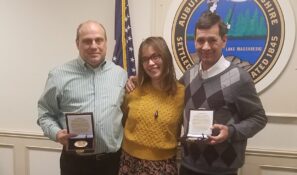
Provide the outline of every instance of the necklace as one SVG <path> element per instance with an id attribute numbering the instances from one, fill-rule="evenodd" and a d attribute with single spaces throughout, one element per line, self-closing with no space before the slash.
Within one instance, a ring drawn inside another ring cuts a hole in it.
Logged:
<path id="1" fill-rule="evenodd" d="M 154 114 L 154 118 L 157 119 L 158 117 L 158 110 L 156 110 Z"/>
<path id="2" fill-rule="evenodd" d="M 157 97 L 154 98 L 154 102 L 156 102 L 153 104 L 158 104 L 163 103 L 163 99 L 164 101 L 163 97 L 159 97 L 161 96 L 157 93 L 158 94 L 153 95 Z M 157 108 L 153 115 L 155 120 L 159 117 L 159 112 L 158 108 L 159 108 L 157 105 Z M 160 86 L 159 85 L 155 85 L 155 87 L 153 84 L 153 88 L 156 89 L 153 91 L 161 91 Z"/>

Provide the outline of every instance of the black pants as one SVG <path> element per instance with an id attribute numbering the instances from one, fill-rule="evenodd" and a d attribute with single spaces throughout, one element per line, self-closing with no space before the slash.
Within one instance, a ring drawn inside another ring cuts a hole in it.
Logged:
<path id="1" fill-rule="evenodd" d="M 118 174 L 120 158 L 120 150 L 115 153 L 109 153 L 94 155 L 84 156 L 80 156 L 74 153 L 69 153 L 63 150 L 61 155 L 60 160 L 61 175 L 116 175 Z"/>
<path id="2" fill-rule="evenodd" d="M 193 171 L 185 167 L 181 166 L 179 171 L 179 175 L 212 175 L 214 174 L 210 174 L 198 173 Z M 237 175 L 237 173 L 232 173 L 230 174 L 223 174 L 226 175 Z M 222 175 L 220 174 L 215 174 L 218 175 Z"/>

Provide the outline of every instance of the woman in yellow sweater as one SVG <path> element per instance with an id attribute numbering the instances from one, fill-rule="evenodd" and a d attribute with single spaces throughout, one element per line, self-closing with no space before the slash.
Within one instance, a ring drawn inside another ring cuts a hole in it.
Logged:
<path id="1" fill-rule="evenodd" d="M 141 43 L 139 50 L 138 71 L 137 83 L 138 85 L 134 91 L 126 95 L 123 107 L 124 113 L 126 117 L 123 143 L 122 148 L 122 152 L 119 175 L 137 175 L 148 174 L 177 175 L 177 169 L 176 158 L 178 138 L 180 134 L 183 106 L 184 108 L 184 86 L 179 83 L 176 79 L 172 56 L 164 39 L 160 37 L 149 37 Z"/>

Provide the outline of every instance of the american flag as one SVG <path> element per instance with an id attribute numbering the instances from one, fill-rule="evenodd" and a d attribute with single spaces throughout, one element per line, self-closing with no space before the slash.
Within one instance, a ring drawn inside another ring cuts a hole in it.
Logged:
<path id="1" fill-rule="evenodd" d="M 113 58 L 113 62 L 118 65 L 119 65 L 124 68 L 127 72 L 128 73 L 128 77 L 136 74 L 135 63 L 134 50 L 133 46 L 132 33 L 130 22 L 129 8 L 128 4 L 128 0 L 116 0 L 115 15 L 115 36 L 116 44 L 114 49 Z"/>

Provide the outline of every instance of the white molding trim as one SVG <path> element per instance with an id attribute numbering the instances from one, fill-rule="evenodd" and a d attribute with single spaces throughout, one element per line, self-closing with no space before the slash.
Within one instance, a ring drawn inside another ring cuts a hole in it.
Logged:
<path id="1" fill-rule="evenodd" d="M 1 130 L 0 128 L 0 136 L 11 137 L 26 138 L 41 139 L 50 140 L 45 136 L 44 136 L 42 132 L 35 132 L 19 131 L 15 130 L 17 131 Z M 285 113 L 267 112 L 266 115 L 269 118 L 275 118 L 286 119 L 284 118 L 291 119 L 297 119 L 297 113 Z"/>
<path id="2" fill-rule="evenodd" d="M 0 130 L 0 138 L 1 136 L 5 137 L 22 138 L 40 139 L 45 140 L 49 140 L 48 138 L 43 135 L 43 133 L 30 132 L 24 131 L 12 131 L 4 130 Z"/>
<path id="3" fill-rule="evenodd" d="M 268 113 L 270 112 L 266 113 L 267 117 L 282 118 L 297 118 L 297 114 L 295 113 L 274 113 L 276 112 Z"/>
<path id="4" fill-rule="evenodd" d="M 266 149 L 254 147 L 248 147 L 246 153 L 248 155 L 273 156 L 278 157 L 282 156 L 289 157 L 297 158 L 297 150 L 286 150 L 270 149 Z M 0 137 L 7 137 L 18 138 L 35 139 L 48 140 L 50 139 L 46 137 L 41 133 L 37 133 L 27 132 L 21 131 L 23 132 L 17 131 L 6 131 L 0 130 Z M 60 148 L 47 147 L 39 146 L 35 146 L 29 145 L 31 146 L 26 146 L 27 149 L 49 150 L 51 151 L 60 150 Z M 14 147 L 15 145 L 5 143 L 1 143 L 0 141 L 0 146 Z"/>
<path id="5" fill-rule="evenodd" d="M 46 147 L 42 146 L 26 146 L 26 151 L 28 154 L 28 151 L 33 150 L 43 151 L 52 152 L 61 152 L 61 148 Z"/>
<path id="6" fill-rule="evenodd" d="M 9 148 L 14 149 L 15 145 L 11 144 L 7 144 L 3 143 L 0 142 L 0 148 Z"/>
<path id="7" fill-rule="evenodd" d="M 246 153 L 246 155 L 249 155 L 265 157 L 270 157 L 287 158 L 296 158 L 297 160 L 297 149 L 296 151 L 288 150 L 277 150 L 267 149 L 251 148 L 247 148 Z"/>
<path id="8" fill-rule="evenodd" d="M 60 145 L 55 143 L 47 138 L 40 133 L 13 131 L 12 132 L 0 130 L 0 149 L 2 146 L 5 147 L 12 148 L 14 156 L 13 155 L 14 161 L 14 174 L 22 174 L 29 175 L 30 171 L 30 155 L 30 151 L 38 151 L 51 152 L 53 153 L 62 151 Z M 267 149 L 256 147 L 247 147 L 246 156 L 247 160 L 245 166 L 239 171 L 241 175 L 250 175 L 250 171 L 252 174 L 256 174 L 260 171 L 273 171 L 273 170 L 281 172 L 296 172 L 297 168 L 297 164 L 295 162 L 297 159 L 297 150 L 289 150 Z M 283 173 L 280 174 L 284 175 Z M 180 159 L 177 160 L 180 161 Z"/>
<path id="9" fill-rule="evenodd" d="M 297 168 L 295 167 L 280 166 L 268 165 L 261 165 L 260 167 L 261 169 L 276 170 L 286 171 L 295 172 L 295 173 L 297 172 Z"/>

